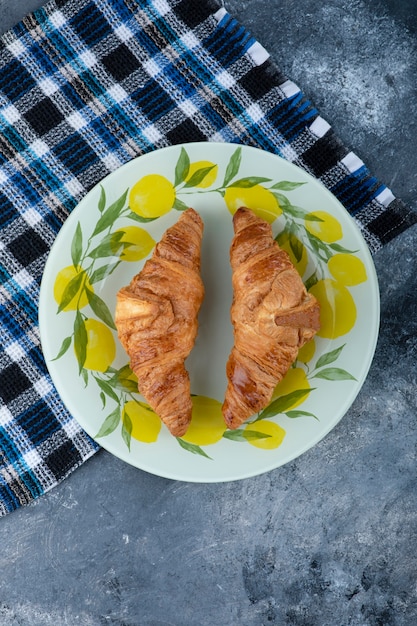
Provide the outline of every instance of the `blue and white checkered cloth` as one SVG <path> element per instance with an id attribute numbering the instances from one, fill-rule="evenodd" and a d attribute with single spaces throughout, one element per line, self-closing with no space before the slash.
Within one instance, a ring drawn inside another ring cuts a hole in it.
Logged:
<path id="1" fill-rule="evenodd" d="M 0 515 L 4 515 L 46 492 L 97 451 L 98 446 L 88 437 L 64 407 L 50 379 L 41 352 L 37 316 L 40 281 L 50 247 L 67 216 L 85 194 L 107 174 L 136 156 L 167 145 L 192 141 L 226 141 L 256 146 L 283 156 L 317 177 L 333 192 L 356 219 L 372 253 L 416 221 L 415 215 L 367 170 L 363 162 L 343 144 L 298 87 L 276 68 L 265 49 L 215 0 L 53 0 L 0 38 L 0 310 Z"/>

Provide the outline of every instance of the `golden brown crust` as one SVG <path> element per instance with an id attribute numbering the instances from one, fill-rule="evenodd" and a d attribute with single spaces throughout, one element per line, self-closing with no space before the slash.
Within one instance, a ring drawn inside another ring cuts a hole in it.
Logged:
<path id="1" fill-rule="evenodd" d="M 204 290 L 200 274 L 200 266 L 203 223 L 197 212 L 188 208 L 181 216 L 177 223 L 167 230 L 155 248 L 152 256 L 145 264 L 141 272 L 134 277 L 129 286 L 120 289 L 117 295 L 115 320 L 120 340 L 130 359 L 130 364 L 138 379 L 140 392 L 166 425 L 174 436 L 182 436 L 190 425 L 192 409 L 189 376 L 183 364 L 194 344 L 198 326 L 197 317 L 204 295 Z"/>
<path id="2" fill-rule="evenodd" d="M 242 208 L 235 213 L 233 220 L 235 235 L 231 244 L 230 255 L 232 269 L 233 297 L 231 316 L 234 329 L 234 344 L 226 368 L 228 382 L 223 409 L 224 420 L 230 429 L 236 428 L 252 415 L 261 410 L 269 403 L 276 385 L 284 376 L 296 358 L 300 348 L 313 337 L 319 328 L 319 305 L 316 299 L 307 292 L 287 253 L 274 241 L 271 226 L 248 209 Z"/>

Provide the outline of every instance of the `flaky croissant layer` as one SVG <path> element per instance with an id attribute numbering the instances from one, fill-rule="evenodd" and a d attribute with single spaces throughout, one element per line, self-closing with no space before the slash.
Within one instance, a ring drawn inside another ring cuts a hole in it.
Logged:
<path id="1" fill-rule="evenodd" d="M 174 436 L 184 435 L 191 421 L 192 410 L 189 375 L 185 368 L 184 362 L 194 345 L 198 326 L 197 316 L 204 296 L 204 289 L 200 274 L 203 222 L 197 212 L 190 208 L 181 214 L 180 220 L 166 231 L 155 248 L 152 256 L 127 287 L 123 287 L 117 294 L 115 321 L 119 338 L 130 359 L 130 365 L 139 380 L 138 389 L 154 411 L 158 414 Z"/>
<path id="2" fill-rule="evenodd" d="M 231 317 L 234 330 L 234 344 L 226 366 L 228 384 L 222 410 L 227 426 L 232 429 L 239 427 L 246 419 L 263 409 L 270 401 L 276 385 L 280 382 L 296 359 L 299 349 L 319 331 L 319 305 L 316 299 L 306 291 L 304 284 L 286 252 L 280 248 L 273 238 L 271 226 L 248 209 L 240 208 L 233 217 L 234 233 L 230 253 L 232 270 L 233 298 Z"/>

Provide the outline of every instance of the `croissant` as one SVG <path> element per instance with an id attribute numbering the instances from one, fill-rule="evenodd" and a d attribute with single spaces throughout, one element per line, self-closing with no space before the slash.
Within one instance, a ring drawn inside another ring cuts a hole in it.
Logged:
<path id="1" fill-rule="evenodd" d="M 226 366 L 228 384 L 222 409 L 225 422 L 230 429 L 238 428 L 248 417 L 263 409 L 270 401 L 275 387 L 296 359 L 299 349 L 319 331 L 319 305 L 315 297 L 308 293 L 298 273 L 292 264 L 288 255 L 273 239 L 271 226 L 248 209 L 240 208 L 234 215 L 233 222 L 235 235 L 230 248 L 230 257 L 232 269 L 233 297 L 231 316 L 234 333 L 234 344 Z"/>
<path id="2" fill-rule="evenodd" d="M 151 407 L 160 417 L 173 435 L 178 437 L 184 435 L 190 423 L 192 411 L 189 376 L 184 363 L 194 344 L 198 326 L 197 317 L 204 295 L 204 289 L 200 274 L 201 247 L 203 228 L 203 222 L 195 210 L 189 209 L 182 213 L 177 223 L 167 230 L 140 272 L 134 277 L 129 285 L 120 289 L 117 295 L 115 322 L 120 340 L 130 359 L 130 365 L 138 379 L 138 389 Z"/>

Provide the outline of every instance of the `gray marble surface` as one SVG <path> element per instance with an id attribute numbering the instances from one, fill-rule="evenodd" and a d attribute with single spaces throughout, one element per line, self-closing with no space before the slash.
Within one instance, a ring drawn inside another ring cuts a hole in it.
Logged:
<path id="1" fill-rule="evenodd" d="M 132 468 L 102 450 L 55 489 L 31 505 L 0 520 L 0 625 L 15 626 L 113 625 L 126 626 L 416 626 L 417 622 L 417 500 L 416 477 L 417 435 L 417 299 L 417 230 L 414 226 L 374 256 L 381 290 L 381 329 L 375 357 L 367 379 L 354 404 L 335 429 L 318 445 L 288 465 L 259 477 L 227 484 L 197 485 L 166 480 Z M 417 3 L 413 0 L 301 0 L 225 0 L 225 7 L 254 33 L 282 69 L 306 92 L 343 140 L 367 163 L 371 171 L 416 209 L 417 165 Z M 30 10 L 42 4 L 41 0 L 0 0 L 0 30 L 5 30 Z"/>

